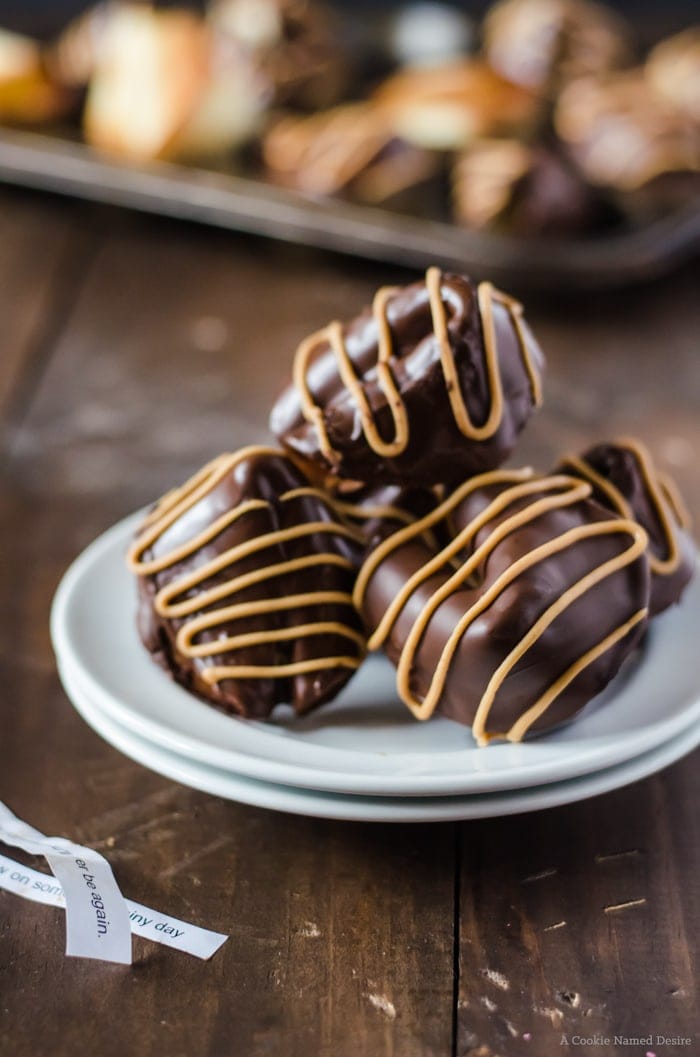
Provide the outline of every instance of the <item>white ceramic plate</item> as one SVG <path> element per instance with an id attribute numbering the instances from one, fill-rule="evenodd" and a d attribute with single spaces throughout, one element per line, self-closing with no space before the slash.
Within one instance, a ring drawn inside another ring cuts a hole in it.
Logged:
<path id="1" fill-rule="evenodd" d="M 662 769 L 693 750 L 700 742 L 700 723 L 633 760 L 588 776 L 507 793 L 476 794 L 459 797 L 370 797 L 314 791 L 247 778 L 179 756 L 140 737 L 110 718 L 92 703 L 76 678 L 62 671 L 61 676 L 65 688 L 77 710 L 96 732 L 121 752 L 154 771 L 183 784 L 211 794 L 250 805 L 297 814 L 343 820 L 389 822 L 434 822 L 496 817 L 545 809 L 593 797 L 642 779 Z"/>
<path id="2" fill-rule="evenodd" d="M 101 714 L 155 745 L 202 764 L 260 780 L 332 792 L 392 796 L 441 796 L 493 792 L 566 780 L 631 760 L 700 721 L 700 577 L 695 578 L 681 604 L 655 621 L 643 650 L 577 720 L 549 735 L 519 745 L 501 744 L 478 750 L 466 727 L 438 717 L 425 724 L 415 721 L 394 694 L 394 669 L 381 657 L 370 658 L 334 703 L 298 720 L 289 708 L 278 709 L 272 724 L 241 720 L 224 715 L 182 689 L 155 665 L 139 641 L 135 627 L 135 586 L 123 560 L 127 545 L 141 516 L 137 514 L 113 527 L 83 552 L 66 574 L 56 594 L 52 612 L 52 637 L 60 666 L 75 673 Z"/>

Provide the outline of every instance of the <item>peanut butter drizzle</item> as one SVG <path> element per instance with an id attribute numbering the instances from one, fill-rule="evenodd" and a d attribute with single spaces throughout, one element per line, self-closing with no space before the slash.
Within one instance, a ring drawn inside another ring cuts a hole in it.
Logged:
<path id="1" fill-rule="evenodd" d="M 650 550 L 648 555 L 651 572 L 657 575 L 670 575 L 677 570 L 681 561 L 681 555 L 674 526 L 674 519 L 682 529 L 689 527 L 689 517 L 673 481 L 656 472 L 648 449 L 639 441 L 629 438 L 623 438 L 613 441 L 614 445 L 630 452 L 636 459 L 650 500 L 663 534 L 667 557 L 661 559 Z M 562 460 L 563 465 L 567 466 L 577 475 L 588 481 L 608 498 L 613 508 L 624 518 L 635 520 L 631 506 L 616 486 L 596 471 L 582 458 L 567 454 Z"/>
<path id="2" fill-rule="evenodd" d="M 551 604 L 495 671 L 478 706 L 472 729 L 480 746 L 499 736 L 517 742 L 577 675 L 645 618 L 647 610 L 643 608 L 584 654 L 504 733 L 487 733 L 486 724 L 497 693 L 509 673 L 558 616 L 593 586 L 636 560 L 647 548 L 647 535 L 632 519 L 615 519 L 574 527 L 517 559 L 465 613 L 451 633 L 443 649 L 428 690 L 421 702 L 410 691 L 410 677 L 419 644 L 436 609 L 454 592 L 465 585 L 501 540 L 527 523 L 552 510 L 574 504 L 590 496 L 591 485 L 561 474 L 538 480 L 530 470 L 516 471 L 501 470 L 486 473 L 467 481 L 430 514 L 390 537 L 368 557 L 360 572 L 353 597 L 356 607 L 361 608 L 371 576 L 390 554 L 451 513 L 469 494 L 484 486 L 502 483 L 510 484 L 440 552 L 424 564 L 407 582 L 390 605 L 368 643 L 369 650 L 382 646 L 412 593 L 472 542 L 481 528 L 516 501 L 538 493 L 553 493 L 532 501 L 522 510 L 506 518 L 426 602 L 414 622 L 402 648 L 397 668 L 397 689 L 400 697 L 418 719 L 429 719 L 440 701 L 456 650 L 468 627 L 527 569 L 584 540 L 599 535 L 624 533 L 633 541 L 626 550 L 589 572 Z"/>
<path id="3" fill-rule="evenodd" d="M 402 524 L 410 526 L 416 519 L 415 515 L 404 509 L 394 504 L 366 504 L 354 503 L 340 499 L 334 495 L 312 486 L 296 488 L 283 495 L 281 500 L 287 500 L 303 496 L 314 496 L 331 506 L 340 521 L 351 530 L 353 522 L 361 522 L 373 519 L 381 519 L 385 521 L 397 521 Z M 430 546 L 436 546 L 435 537 L 431 532 L 426 531 L 422 534 Z M 359 543 L 364 542 L 362 532 L 356 532 L 355 536 Z"/>
<path id="4" fill-rule="evenodd" d="M 175 600 L 226 568 L 269 547 L 304 537 L 322 533 L 358 539 L 358 531 L 338 522 L 313 521 L 261 535 L 233 547 L 194 570 L 175 579 L 156 593 L 154 608 L 162 618 L 187 618 L 176 635 L 176 648 L 189 659 L 211 657 L 237 649 L 310 636 L 335 634 L 349 640 L 358 647 L 358 655 L 313 658 L 288 664 L 266 665 L 213 665 L 200 670 L 199 677 L 211 685 L 228 678 L 250 678 L 287 677 L 337 667 L 354 669 L 359 667 L 365 651 L 364 637 L 353 627 L 340 621 L 319 620 L 286 628 L 255 631 L 198 643 L 193 640 L 202 632 L 234 620 L 303 607 L 330 604 L 344 605 L 352 612 L 352 597 L 349 592 L 324 590 L 230 604 L 204 612 L 200 611 L 249 587 L 299 570 L 325 564 L 352 570 L 352 562 L 336 553 L 316 553 L 277 563 L 236 576 L 182 601 Z M 222 515 L 188 541 L 157 558 L 144 561 L 143 554 L 186 512 L 205 496 L 243 460 L 260 455 L 281 455 L 277 449 L 257 446 L 215 458 L 179 488 L 166 494 L 144 521 L 141 532 L 128 551 L 127 564 L 139 576 L 151 576 L 190 557 L 230 525 L 252 511 L 272 508 L 265 500 L 248 500 Z M 307 492 L 318 496 L 328 504 L 328 498 L 316 489 L 293 489 L 279 497 L 282 503 Z"/>
<path id="5" fill-rule="evenodd" d="M 404 452 L 409 442 L 410 434 L 407 410 L 393 376 L 390 365 L 393 349 L 387 311 L 388 303 L 397 292 L 396 287 L 383 287 L 375 294 L 372 309 L 378 332 L 377 376 L 380 389 L 391 411 L 394 428 L 394 439 L 386 441 L 380 436 L 362 384 L 347 350 L 342 323 L 335 321 L 303 340 L 296 351 L 293 369 L 293 382 L 299 394 L 303 416 L 316 430 L 321 453 L 330 462 L 340 457 L 332 446 L 325 423 L 323 410 L 315 401 L 308 384 L 307 373 L 314 354 L 322 342 L 327 342 L 334 353 L 340 378 L 357 405 L 366 442 L 377 456 L 391 458 Z M 441 295 L 442 273 L 437 267 L 430 267 L 425 274 L 434 334 L 438 342 L 442 372 L 453 416 L 460 432 L 469 439 L 481 442 L 497 433 L 502 421 L 504 404 L 493 310 L 494 303 L 506 308 L 516 334 L 524 367 L 530 384 L 533 401 L 538 407 L 542 399 L 540 378 L 532 358 L 522 319 L 522 305 L 487 282 L 480 283 L 477 290 L 477 299 L 482 322 L 487 382 L 491 398 L 489 414 L 482 427 L 472 423 L 460 384 L 456 362 L 449 336 L 447 311 Z"/>

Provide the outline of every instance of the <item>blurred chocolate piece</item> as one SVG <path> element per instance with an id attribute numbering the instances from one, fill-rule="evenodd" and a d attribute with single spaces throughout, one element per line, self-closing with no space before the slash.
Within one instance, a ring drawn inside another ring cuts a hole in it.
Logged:
<path id="1" fill-rule="evenodd" d="M 331 15 L 326 7 L 315 0 L 214 0 L 208 5 L 207 18 L 213 28 L 235 45 L 257 77 L 266 82 L 273 105 L 315 110 L 331 106 L 339 100 L 347 84 L 349 72 L 347 58 L 335 34 Z"/>
<path id="2" fill-rule="evenodd" d="M 653 92 L 662 100 L 685 115 L 696 124 L 700 124 L 700 26 L 694 26 L 658 44 L 649 54 L 646 64 L 646 75 Z"/>
<path id="3" fill-rule="evenodd" d="M 419 486 L 383 485 L 368 486 L 357 482 L 337 480 L 329 493 L 332 497 L 334 512 L 345 522 L 355 527 L 367 547 L 373 546 L 375 541 L 386 538 L 394 532 L 404 528 L 433 510 L 439 501 L 438 490 Z M 434 541 L 436 537 L 432 533 L 429 538 Z"/>
<path id="4" fill-rule="evenodd" d="M 363 540 L 360 532 L 337 514 L 331 498 L 313 486 L 283 452 L 255 446 L 214 460 L 187 482 L 162 498 L 145 520 L 129 553 L 129 566 L 139 579 L 139 634 L 153 657 L 182 685 L 213 704 L 244 717 L 266 718 L 277 704 L 289 703 L 301 714 L 333 698 L 361 663 L 365 646 L 351 594 Z"/>
<path id="5" fill-rule="evenodd" d="M 628 34 L 625 25 L 609 8 L 587 0 L 503 0 L 491 9 L 485 19 L 483 29 L 484 52 L 489 62 L 503 77 L 539 93 L 554 94 L 566 83 L 581 76 L 601 73 L 624 64 L 629 58 Z"/>
<path id="6" fill-rule="evenodd" d="M 661 101 L 651 90 L 642 69 L 597 79 L 584 79 L 569 85 L 561 95 L 555 111 L 556 130 L 583 174 L 592 184 L 618 192 L 620 203 L 629 213 L 644 216 L 672 209 L 694 197 L 700 188 L 700 136 L 696 127 L 678 111 Z"/>
<path id="7" fill-rule="evenodd" d="M 309 116 L 288 115 L 272 126 L 263 139 L 263 157 L 270 175 L 279 183 L 311 195 L 340 195 L 369 204 L 390 204 L 415 189 L 420 188 L 436 175 L 440 164 L 436 157 L 397 138 L 378 109 L 372 103 L 354 103 Z"/>
<path id="8" fill-rule="evenodd" d="M 482 62 L 474 59 L 466 59 L 442 65 L 408 68 L 387 79 L 374 93 L 373 100 L 380 108 L 397 136 L 424 149 L 442 151 L 459 150 L 480 137 L 513 133 L 526 134 L 538 122 L 541 106 L 532 93 L 506 80 Z"/>
<path id="9" fill-rule="evenodd" d="M 500 465 L 512 451 L 518 434 L 541 399 L 542 354 L 524 319 L 520 304 L 485 281 L 477 285 L 464 275 L 444 274 L 433 266 L 423 281 L 404 287 L 384 287 L 376 292 L 372 306 L 348 323 L 333 322 L 305 339 L 296 351 L 292 385 L 281 395 L 271 413 L 270 427 L 290 451 L 315 468 L 316 473 L 375 484 L 391 482 L 426 485 L 455 480 Z"/>
<path id="10" fill-rule="evenodd" d="M 519 236 L 558 236 L 591 232 L 602 227 L 612 219 L 612 210 L 604 204 L 601 198 L 557 152 L 545 146 L 531 146 L 514 139 L 481 140 L 458 156 L 453 169 L 452 180 L 454 215 L 459 222 L 470 228 L 494 230 Z"/>
<path id="11" fill-rule="evenodd" d="M 656 614 L 678 601 L 695 571 L 696 553 L 694 544 L 688 532 L 690 521 L 675 484 L 656 469 L 650 454 L 643 444 L 637 440 L 626 439 L 596 445 L 579 457 L 567 456 L 563 458 L 558 469 L 562 472 L 578 476 L 592 485 L 594 498 L 619 516 L 635 520 L 645 529 L 649 539 L 649 558 L 651 573 L 650 613 Z"/>
<path id="12" fill-rule="evenodd" d="M 645 533 L 635 521 L 619 519 L 590 499 L 591 486 L 567 476 L 535 477 L 531 471 L 503 470 L 482 475 L 465 482 L 431 513 L 370 550 L 355 586 L 355 601 L 371 633 L 368 648 L 383 647 L 397 667 L 397 687 L 400 697 L 418 719 L 427 719 L 436 712 L 470 726 L 479 745 L 501 737 L 516 742 L 528 734 L 548 730 L 571 718 L 608 684 L 638 642 L 647 622 L 649 578 Z M 440 551 L 433 550 L 420 534 L 444 520 L 450 524 L 454 538 Z"/>

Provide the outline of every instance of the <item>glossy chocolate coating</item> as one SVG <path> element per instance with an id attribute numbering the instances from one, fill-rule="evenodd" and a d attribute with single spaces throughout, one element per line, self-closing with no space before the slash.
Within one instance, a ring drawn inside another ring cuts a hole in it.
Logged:
<path id="1" fill-rule="evenodd" d="M 289 703 L 301 714 L 334 697 L 354 672 L 348 667 L 331 667 L 289 676 L 225 679 L 211 685 L 201 677 L 208 665 L 284 665 L 314 658 L 362 654 L 357 643 L 336 634 L 318 634 L 247 646 L 211 657 L 193 658 L 182 654 L 175 642 L 184 620 L 159 616 L 153 605 L 158 590 L 237 545 L 308 522 L 338 522 L 330 504 L 318 495 L 304 495 L 282 502 L 280 496 L 294 489 L 308 487 L 308 481 L 294 464 L 282 454 L 252 454 L 240 462 L 207 493 L 172 524 L 143 555 L 144 559 L 156 558 L 191 540 L 219 517 L 248 500 L 264 500 L 267 504 L 244 514 L 191 555 L 153 575 L 139 577 L 138 627 L 142 640 L 155 659 L 183 686 L 227 711 L 247 717 L 265 718 L 278 703 Z M 322 532 L 274 544 L 235 562 L 178 597 L 187 598 L 238 575 L 314 553 L 336 553 L 356 564 L 360 545 L 345 536 Z M 197 642 L 210 642 L 222 637 L 299 626 L 314 622 L 339 622 L 359 631 L 360 626 L 351 604 L 332 602 L 245 616 L 223 622 L 197 635 Z M 223 600 L 223 605 L 245 603 L 277 597 L 284 598 L 313 591 L 352 591 L 354 571 L 319 560 L 317 564 L 254 584 Z"/>
<path id="2" fill-rule="evenodd" d="M 321 339 L 308 369 L 307 384 L 323 414 L 323 421 L 336 457 L 326 458 L 321 451 L 317 429 L 304 417 L 300 395 L 293 385 L 286 389 L 275 404 L 270 419 L 271 429 L 291 451 L 324 472 L 368 483 L 397 483 L 427 485 L 456 480 L 497 467 L 509 456 L 536 403 L 512 316 L 504 305 L 494 302 L 493 311 L 498 367 L 502 381 L 503 413 L 497 429 L 484 440 L 473 440 L 460 433 L 451 409 L 425 281 L 398 288 L 387 304 L 387 318 L 393 346 L 389 365 L 408 418 L 408 443 L 401 453 L 392 457 L 379 455 L 368 445 L 357 404 L 340 377 L 336 357 L 327 340 Z M 472 421 L 481 426 L 488 417 L 493 395 L 488 384 L 483 330 L 475 283 L 465 276 L 443 273 L 439 293 L 446 309 L 448 337 L 462 393 Z M 363 389 L 380 435 L 388 440 L 394 433 L 391 409 L 377 377 L 378 327 L 372 312 L 368 309 L 342 328 L 347 352 Z M 526 323 L 522 320 L 523 336 L 538 375 L 543 369 L 543 356 Z"/>
<path id="3" fill-rule="evenodd" d="M 437 712 L 472 726 L 480 703 L 493 674 L 546 610 L 592 569 L 622 553 L 628 542 L 620 533 L 586 538 L 538 562 L 517 577 L 465 631 L 451 662 Z M 564 610 L 516 664 L 497 693 L 486 724 L 487 733 L 503 733 L 587 651 L 649 604 L 649 567 L 644 553 L 587 591 Z M 458 622 L 492 584 L 522 556 L 571 529 L 610 519 L 610 513 L 591 499 L 584 499 L 534 518 L 498 542 L 472 582 L 454 591 L 436 608 L 419 642 L 410 675 L 411 693 L 423 700 L 432 682 L 441 653 Z M 529 729 L 533 732 L 543 732 L 574 716 L 608 684 L 640 639 L 646 622 L 642 620 L 623 638 L 582 670 Z M 402 586 L 436 553 L 420 538 L 399 547 L 381 563 L 367 585 L 362 613 L 370 630 L 374 630 Z M 436 590 L 444 584 L 455 569 L 443 567 L 414 590 L 399 615 L 383 648 L 396 664 L 414 621 Z M 451 516 L 451 527 L 456 534 L 473 521 L 504 488 L 501 483 L 482 487 L 463 500 Z M 462 557 L 464 561 L 505 520 L 542 496 L 540 492 L 511 504 L 505 513 L 497 514 L 481 528 Z"/>
<path id="4" fill-rule="evenodd" d="M 678 601 L 694 573 L 696 564 L 696 549 L 692 539 L 681 523 L 678 513 L 663 491 L 663 482 L 649 460 L 653 492 L 645 475 L 638 451 L 623 444 L 601 443 L 588 450 L 580 457 L 594 472 L 614 486 L 629 506 L 632 516 L 648 533 L 650 554 L 662 562 L 669 560 L 670 544 L 677 549 L 678 559 L 675 568 L 670 571 L 656 571 L 652 560 L 651 577 L 650 612 L 654 616 Z M 587 478 L 592 485 L 595 500 L 619 514 L 619 508 L 611 501 L 611 497 Z M 673 541 L 669 541 L 654 493 L 659 497 L 667 518 L 666 523 L 673 535 Z M 575 469 L 564 464 L 561 472 L 576 473 Z"/>
<path id="5" fill-rule="evenodd" d="M 408 523 L 424 516 L 437 505 L 437 496 L 435 490 L 419 487 L 405 487 L 397 485 L 383 485 L 373 486 L 355 485 L 349 488 L 333 491 L 334 501 L 343 503 L 342 514 L 358 528 L 367 547 L 377 540 L 386 538 Z"/>

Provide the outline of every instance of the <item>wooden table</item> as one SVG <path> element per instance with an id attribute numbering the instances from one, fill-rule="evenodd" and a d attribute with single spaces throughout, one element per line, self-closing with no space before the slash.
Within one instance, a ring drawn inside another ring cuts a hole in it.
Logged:
<path id="1" fill-rule="evenodd" d="M 168 782 L 129 761 L 96 737 L 71 708 L 56 675 L 47 626 L 50 599 L 65 566 L 98 532 L 184 477 L 213 454 L 265 436 L 266 415 L 298 339 L 333 316 L 354 313 L 378 283 L 404 277 L 338 257 L 18 192 L 0 193 L 0 405 L 4 411 L 2 511 L 0 798 L 44 832 L 64 834 L 108 853 L 125 895 L 232 936 L 209 964 L 137 939 L 132 969 L 64 958 L 62 913 L 0 892 L 0 1052 L 5 1057 L 115 1057 L 166 1054 L 170 1057 L 449 1057 L 557 1057 L 563 1053 L 659 1055 L 700 1053 L 694 974 L 699 952 L 700 844 L 698 754 L 647 781 L 588 802 L 531 815 L 455 825 L 395 826 L 333 823 L 277 814 L 215 799 Z M 700 497 L 694 453 L 700 449 L 697 271 L 689 270 L 657 286 L 609 296 L 530 299 L 528 313 L 549 356 L 548 403 L 523 442 L 522 457 L 546 468 L 561 449 L 622 432 L 641 433 L 676 477 L 697 519 Z M 692 1046 L 561 1046 L 565 1036 L 692 1036 Z"/>

